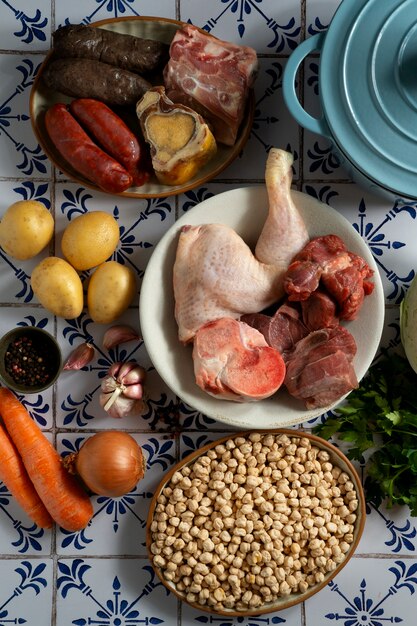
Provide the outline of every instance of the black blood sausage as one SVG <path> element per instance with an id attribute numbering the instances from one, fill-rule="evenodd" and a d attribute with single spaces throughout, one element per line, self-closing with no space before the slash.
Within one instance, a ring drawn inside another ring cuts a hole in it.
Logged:
<path id="1" fill-rule="evenodd" d="M 151 88 L 150 83 L 137 74 L 96 60 L 81 58 L 63 58 L 50 61 L 43 72 L 43 78 L 48 88 L 74 98 L 88 97 L 97 99 L 111 106 L 127 106 L 136 105 L 137 101 Z"/>
<path id="2" fill-rule="evenodd" d="M 82 57 L 104 62 L 140 74 L 147 74 L 154 73 L 162 68 L 168 60 L 169 52 L 168 44 L 154 40 L 141 38 L 130 34 L 120 33 L 100 28 L 80 24 L 76 25 L 66 25 L 59 28 L 53 33 L 53 46 L 56 57 Z"/>

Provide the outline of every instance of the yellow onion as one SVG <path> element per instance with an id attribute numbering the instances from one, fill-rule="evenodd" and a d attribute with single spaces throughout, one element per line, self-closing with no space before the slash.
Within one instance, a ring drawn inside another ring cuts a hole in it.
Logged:
<path id="1" fill-rule="evenodd" d="M 141 447 L 130 434 L 120 431 L 111 430 L 97 433 L 88 438 L 81 447 L 74 460 L 74 469 L 88 488 L 95 494 L 113 497 L 121 496 L 132 490 L 143 477 L 145 472 L 145 463 Z"/>

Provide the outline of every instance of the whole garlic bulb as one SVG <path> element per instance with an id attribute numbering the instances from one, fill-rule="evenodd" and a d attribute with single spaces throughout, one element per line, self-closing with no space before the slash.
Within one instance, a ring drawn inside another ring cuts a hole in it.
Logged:
<path id="1" fill-rule="evenodd" d="M 121 418 L 127 416 L 141 415 L 145 410 L 146 406 L 143 398 L 144 394 L 144 384 L 146 376 L 146 372 L 143 367 L 132 361 L 127 363 L 117 362 L 110 367 L 106 376 L 101 383 L 100 404 L 109 415 L 115 418 Z"/>

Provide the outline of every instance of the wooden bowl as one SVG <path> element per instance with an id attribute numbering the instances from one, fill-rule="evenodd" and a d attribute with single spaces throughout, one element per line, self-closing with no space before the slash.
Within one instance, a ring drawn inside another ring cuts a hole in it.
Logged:
<path id="1" fill-rule="evenodd" d="M 231 147 L 219 144 L 216 155 L 191 179 L 184 184 L 173 186 L 160 184 L 154 174 L 149 182 L 139 187 L 132 187 L 118 195 L 125 197 L 148 198 L 166 197 L 183 193 L 208 182 L 220 174 L 240 153 L 248 140 L 253 121 L 255 104 L 253 90 L 251 90 L 248 99 L 246 112 L 235 144 Z M 58 102 L 70 103 L 71 98 L 60 93 L 47 88 L 43 80 L 43 75 L 53 55 L 52 49 L 42 64 L 32 87 L 30 97 L 30 115 L 33 131 L 44 152 L 55 167 L 71 180 L 85 187 L 106 193 L 72 168 L 58 152 L 49 137 L 45 127 L 44 118 L 46 112 L 49 107 Z M 177 20 L 155 17 L 125 17 L 107 19 L 92 23 L 88 26 L 97 27 L 145 38 L 159 40 L 169 44 L 177 30 L 186 23 Z M 138 126 L 135 111 L 131 110 L 132 126 Z"/>
<path id="2" fill-rule="evenodd" d="M 349 476 L 356 492 L 358 502 L 358 506 L 355 512 L 356 518 L 353 524 L 353 539 L 343 561 L 338 564 L 335 569 L 326 573 L 322 581 L 311 586 L 304 592 L 299 591 L 280 596 L 275 600 L 253 608 L 216 608 L 188 600 L 185 593 L 177 589 L 175 583 L 165 579 L 163 570 L 154 563 L 155 556 L 152 551 L 153 535 L 151 528 L 159 496 L 170 483 L 174 474 L 186 466 L 191 467 L 196 460 L 221 443 L 241 437 L 248 439 L 250 431 L 234 433 L 215 441 L 192 453 L 172 468 L 159 484 L 151 502 L 147 523 L 146 543 L 150 560 L 156 573 L 165 587 L 179 598 L 199 610 L 226 616 L 246 616 L 263 614 L 282 610 L 303 602 L 324 588 L 347 564 L 354 553 L 361 537 L 364 527 L 366 514 L 364 492 L 358 475 L 353 465 L 338 448 L 315 435 L 295 430 L 279 429 L 267 431 L 257 431 L 263 437 L 271 434 L 278 435 L 286 435 L 291 438 L 307 438 L 313 448 L 328 452 L 332 465 L 338 467 Z"/>

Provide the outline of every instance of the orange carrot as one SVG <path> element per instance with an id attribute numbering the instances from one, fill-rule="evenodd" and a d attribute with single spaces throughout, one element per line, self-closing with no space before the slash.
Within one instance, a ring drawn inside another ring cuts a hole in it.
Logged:
<path id="1" fill-rule="evenodd" d="M 14 445 L 4 429 L 0 424 L 0 479 L 7 487 L 11 493 L 30 518 L 39 526 L 43 528 L 51 528 L 53 521 L 50 515 L 38 495 L 28 475 L 22 460 Z"/>
<path id="2" fill-rule="evenodd" d="M 55 522 L 68 531 L 77 531 L 85 528 L 92 516 L 93 512 L 91 500 L 76 478 L 65 469 L 60 456 L 52 444 L 45 436 L 22 404 L 8 388 L 0 388 L 0 413 L 9 435 L 16 447 L 22 459 L 29 477 L 33 484 L 39 496 Z"/>

